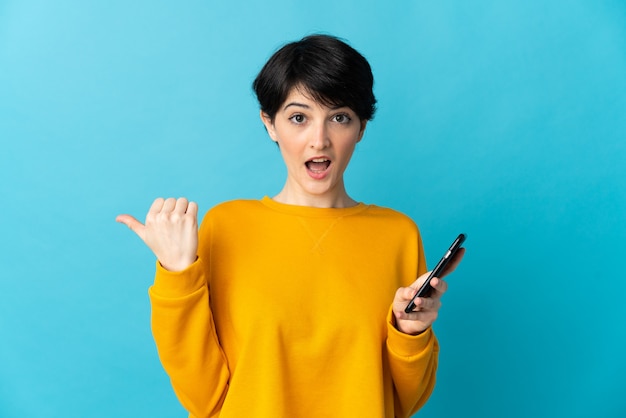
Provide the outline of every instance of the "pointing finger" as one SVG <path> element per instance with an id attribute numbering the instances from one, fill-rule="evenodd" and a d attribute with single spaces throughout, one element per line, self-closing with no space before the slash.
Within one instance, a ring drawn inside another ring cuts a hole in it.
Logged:
<path id="1" fill-rule="evenodd" d="M 145 236 L 144 234 L 145 226 L 139 221 L 135 218 L 130 215 L 125 214 L 121 214 L 116 217 L 116 221 L 125 225 L 139 236 L 143 241 Z"/>

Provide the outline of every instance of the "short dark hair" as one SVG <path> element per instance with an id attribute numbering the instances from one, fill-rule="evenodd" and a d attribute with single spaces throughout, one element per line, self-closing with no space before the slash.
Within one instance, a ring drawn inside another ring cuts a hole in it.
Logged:
<path id="1" fill-rule="evenodd" d="M 348 106 L 363 120 L 371 120 L 376 110 L 376 99 L 373 93 L 373 76 L 369 63 L 360 53 L 343 41 L 333 36 L 317 34 L 305 37 L 299 41 L 286 44 L 271 56 L 254 81 L 253 87 L 262 111 L 273 121 L 277 112 L 286 99 L 292 88 L 301 86 L 317 102 L 330 106 Z"/>

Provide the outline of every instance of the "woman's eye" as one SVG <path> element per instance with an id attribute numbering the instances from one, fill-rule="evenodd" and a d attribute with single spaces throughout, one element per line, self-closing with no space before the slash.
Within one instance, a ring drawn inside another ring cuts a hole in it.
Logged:
<path id="1" fill-rule="evenodd" d="M 345 114 L 339 114 L 334 116 L 334 121 L 340 123 L 344 124 L 350 122 L 350 120 L 351 120 L 349 116 Z"/>
<path id="2" fill-rule="evenodd" d="M 300 114 L 298 114 L 291 116 L 290 119 L 293 122 L 297 124 L 301 124 L 304 123 L 305 119 L 304 115 Z"/>

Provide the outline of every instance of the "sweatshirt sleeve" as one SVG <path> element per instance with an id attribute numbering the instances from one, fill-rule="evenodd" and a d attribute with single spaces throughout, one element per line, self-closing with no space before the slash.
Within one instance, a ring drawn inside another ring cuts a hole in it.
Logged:
<path id="1" fill-rule="evenodd" d="M 431 327 L 424 332 L 416 336 L 404 334 L 396 329 L 393 322 L 393 314 L 390 308 L 387 320 L 388 335 L 386 343 L 387 352 L 391 375 L 394 383 L 395 409 L 397 417 L 409 417 L 421 408 L 426 402 L 434 389 L 436 373 L 438 363 L 439 345 Z"/>
<path id="2" fill-rule="evenodd" d="M 149 291 L 152 308 L 152 330 L 161 363 L 169 376 L 174 390 L 180 402 L 190 413 L 193 418 L 217 417 L 228 389 L 229 372 L 226 359 L 219 343 L 209 303 L 209 293 L 206 276 L 206 269 L 200 257 L 190 267 L 180 272 L 171 272 L 166 270 L 157 263 L 155 282 Z"/>

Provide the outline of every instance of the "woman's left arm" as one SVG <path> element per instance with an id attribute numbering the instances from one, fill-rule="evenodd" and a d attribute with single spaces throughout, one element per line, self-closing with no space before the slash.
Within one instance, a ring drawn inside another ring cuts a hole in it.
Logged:
<path id="1" fill-rule="evenodd" d="M 419 409 L 425 404 L 433 390 L 438 362 L 439 346 L 431 326 L 437 318 L 441 303 L 441 298 L 447 289 L 447 283 L 440 278 L 432 278 L 431 283 L 433 290 L 429 298 L 415 298 L 416 309 L 408 314 L 403 310 L 430 274 L 426 272 L 408 287 L 403 287 L 398 289 L 388 316 L 388 336 L 386 345 L 392 378 L 394 382 L 395 392 L 395 406 L 396 416 L 403 417 L 408 417 Z M 457 267 L 464 255 L 464 249 L 461 249 L 457 255 L 451 262 L 442 276 L 449 274 Z"/>

